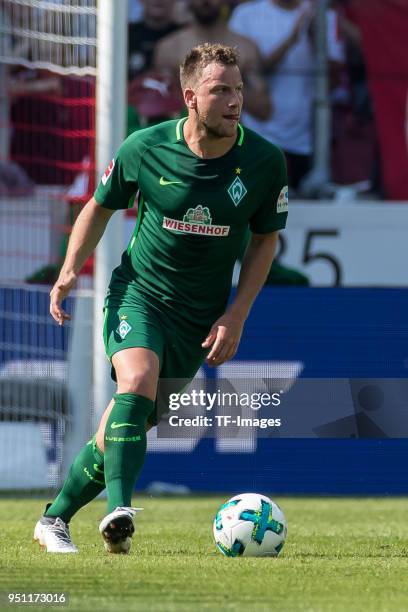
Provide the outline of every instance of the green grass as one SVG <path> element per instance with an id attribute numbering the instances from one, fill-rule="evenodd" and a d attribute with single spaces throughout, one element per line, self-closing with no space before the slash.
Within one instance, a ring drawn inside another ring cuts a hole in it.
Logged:
<path id="1" fill-rule="evenodd" d="M 77 555 L 53 555 L 42 552 L 31 541 L 33 527 L 44 506 L 42 501 L 0 500 L 0 591 L 3 595 L 0 610 L 16 607 L 5 605 L 4 594 L 8 592 L 68 592 L 70 600 L 67 610 L 158 611 L 254 611 L 258 610 L 344 612 L 408 610 L 408 512 L 406 499 L 374 499 L 276 498 L 288 518 L 289 534 L 280 557 L 273 559 L 226 558 L 216 551 L 212 539 L 211 522 L 216 509 L 225 500 L 219 497 L 200 498 L 138 498 L 135 502 L 146 509 L 139 516 L 132 554 L 126 557 L 105 554 L 97 528 L 105 510 L 105 504 L 98 501 L 83 509 L 72 522 L 71 534 L 81 553 Z M 29 606 L 37 611 L 42 608 Z"/>

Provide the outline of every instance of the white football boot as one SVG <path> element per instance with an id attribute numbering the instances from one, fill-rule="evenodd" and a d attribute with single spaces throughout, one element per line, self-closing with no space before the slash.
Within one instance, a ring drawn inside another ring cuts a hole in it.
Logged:
<path id="1" fill-rule="evenodd" d="M 121 507 L 117 507 L 115 510 L 104 517 L 99 526 L 99 530 L 104 540 L 104 545 L 106 550 L 111 553 L 118 554 L 129 554 L 131 546 L 131 539 L 135 530 L 133 520 L 135 513 L 144 509 L 143 508 Z"/>
<path id="2" fill-rule="evenodd" d="M 42 517 L 37 523 L 35 527 L 33 539 L 40 544 L 40 548 L 44 549 L 49 553 L 77 553 L 78 549 L 73 543 L 71 539 L 68 524 L 58 517 L 54 519 L 46 517 Z"/>

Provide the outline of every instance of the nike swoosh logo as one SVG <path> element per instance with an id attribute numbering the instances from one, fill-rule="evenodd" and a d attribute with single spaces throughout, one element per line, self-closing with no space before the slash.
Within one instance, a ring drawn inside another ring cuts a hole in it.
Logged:
<path id="1" fill-rule="evenodd" d="M 121 427 L 128 426 L 138 427 L 138 425 L 137 424 L 125 423 L 119 423 L 113 422 L 110 427 L 112 428 L 110 429 L 116 429 Z"/>
<path id="2" fill-rule="evenodd" d="M 161 186 L 165 186 L 175 184 L 181 184 L 184 182 L 180 181 L 168 181 L 162 176 L 160 179 L 159 183 Z"/>

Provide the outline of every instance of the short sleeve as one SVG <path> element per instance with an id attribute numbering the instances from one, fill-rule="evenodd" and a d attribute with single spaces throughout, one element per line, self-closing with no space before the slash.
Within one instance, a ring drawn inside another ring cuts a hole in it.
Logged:
<path id="1" fill-rule="evenodd" d="M 270 166 L 265 173 L 273 177 L 268 195 L 251 218 L 249 225 L 251 232 L 259 234 L 264 234 L 285 228 L 288 214 L 288 185 L 286 165 L 285 159 L 283 153 L 275 147 L 276 153 L 271 159 Z"/>
<path id="2" fill-rule="evenodd" d="M 137 149 L 131 146 L 133 140 L 131 135 L 120 147 L 115 158 L 111 160 L 102 176 L 94 195 L 95 199 L 102 207 L 114 210 L 127 209 L 132 202 L 134 196 L 138 190 L 138 176 L 140 165 L 140 155 L 137 154 Z"/>
<path id="3" fill-rule="evenodd" d="M 248 22 L 246 18 L 245 13 L 242 9 L 247 7 L 237 6 L 233 11 L 229 20 L 228 25 L 229 29 L 239 34 L 243 35 L 248 36 Z"/>

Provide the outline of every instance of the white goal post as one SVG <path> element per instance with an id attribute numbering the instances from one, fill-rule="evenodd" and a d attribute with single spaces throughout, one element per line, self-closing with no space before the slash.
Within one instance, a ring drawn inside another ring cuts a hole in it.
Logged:
<path id="1" fill-rule="evenodd" d="M 97 87 L 97 124 L 96 154 L 97 180 L 101 176 L 125 137 L 127 78 L 127 0 L 98 0 L 98 25 L 97 64 L 98 68 Z M 124 224 L 124 211 L 117 211 L 112 217 L 96 251 L 94 283 L 94 386 L 95 424 L 112 398 L 113 384 L 110 377 L 110 367 L 106 357 L 102 340 L 104 299 L 112 271 L 119 264 L 123 248 Z"/>

